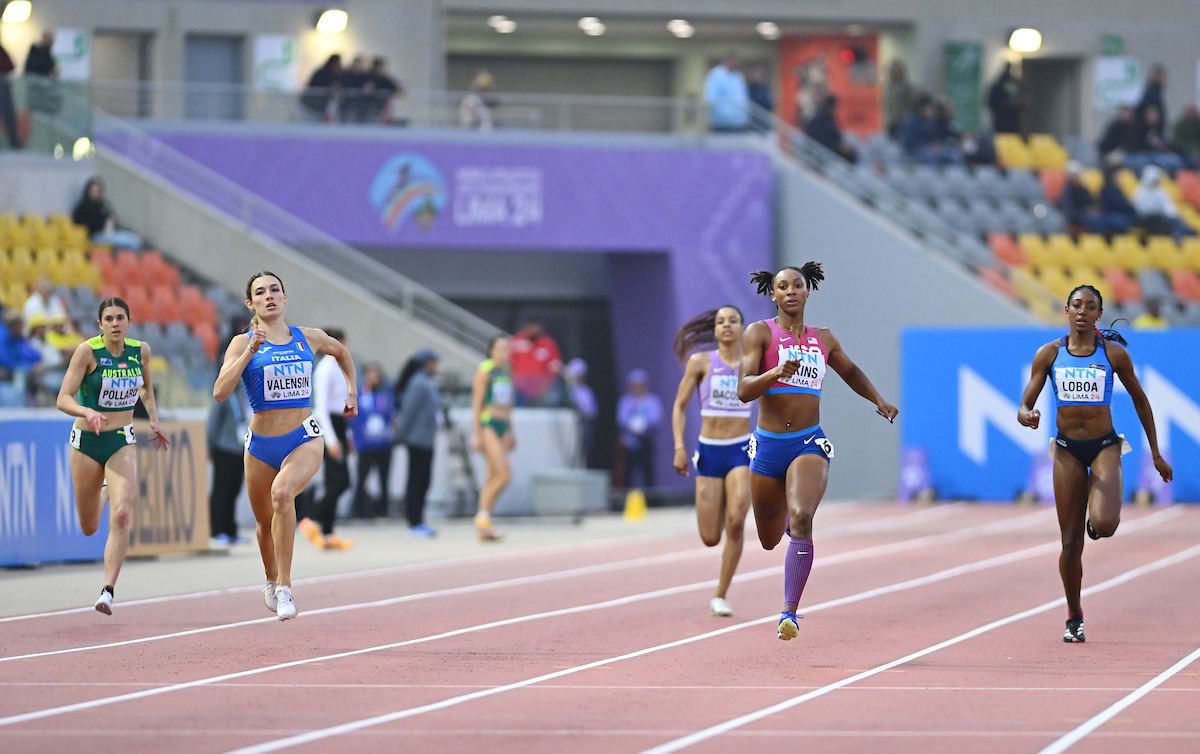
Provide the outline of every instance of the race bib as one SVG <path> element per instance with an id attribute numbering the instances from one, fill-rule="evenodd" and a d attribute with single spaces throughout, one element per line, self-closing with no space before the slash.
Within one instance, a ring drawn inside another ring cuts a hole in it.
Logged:
<path id="1" fill-rule="evenodd" d="M 103 376 L 96 404 L 102 409 L 117 410 L 133 408 L 138 400 L 139 391 L 143 383 L 143 378 L 140 374 L 132 376 Z"/>
<path id="2" fill-rule="evenodd" d="M 732 410 L 737 410 L 745 408 L 745 404 L 737 397 L 738 379 L 737 375 L 711 375 L 710 380 L 709 407 L 713 408 Z"/>
<path id="3" fill-rule="evenodd" d="M 1107 376 L 1107 369 L 1102 365 L 1094 365 L 1086 367 L 1055 367 L 1054 374 L 1058 395 L 1060 401 L 1087 403 L 1103 403 L 1105 396 L 1105 387 Z"/>
<path id="4" fill-rule="evenodd" d="M 295 361 L 291 362 L 265 364 L 263 370 L 263 398 L 266 403 L 299 399 L 308 399 L 311 395 L 312 361 Z"/>
<path id="5" fill-rule="evenodd" d="M 752 460 L 755 458 L 757 447 L 757 441 L 755 436 L 751 435 L 748 443 L 747 452 L 748 457 Z"/>
<path id="6" fill-rule="evenodd" d="M 825 356 L 818 346 L 785 346 L 781 345 L 778 349 L 778 363 L 782 364 L 790 360 L 798 360 L 801 364 L 792 376 L 779 380 L 784 384 L 816 390 L 820 390 L 822 385 L 826 370 Z"/>
<path id="7" fill-rule="evenodd" d="M 313 438 L 322 436 L 322 432 L 321 427 L 316 418 L 310 415 L 302 424 L 307 438 Z"/>
<path id="8" fill-rule="evenodd" d="M 511 406 L 513 402 L 513 387 L 511 382 L 505 381 L 495 381 L 492 385 L 492 404 L 499 406 Z"/>
<path id="9" fill-rule="evenodd" d="M 75 449 L 80 449 L 81 445 L 82 430 L 80 428 L 73 426 L 71 430 L 69 442 L 70 446 Z"/>

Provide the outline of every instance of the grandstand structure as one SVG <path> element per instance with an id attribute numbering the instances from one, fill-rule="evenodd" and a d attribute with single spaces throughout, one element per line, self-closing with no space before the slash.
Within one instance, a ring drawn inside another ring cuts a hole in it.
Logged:
<path id="1" fill-rule="evenodd" d="M 404 149 L 485 150 L 558 149 L 603 155 L 609 152 L 743 154 L 770 165 L 766 254 L 775 265 L 822 259 L 830 279 L 813 303 L 814 318 L 831 326 L 885 393 L 898 395 L 901 330 L 943 325 L 1032 325 L 1058 322 L 1062 298 L 1078 281 L 1092 282 L 1106 295 L 1106 319 L 1137 316 L 1148 296 L 1165 300 L 1172 325 L 1200 326 L 1200 240 L 1127 234 L 1110 238 L 1078 233 L 1056 208 L 1068 158 L 1085 164 L 1084 182 L 1098 184 L 1100 161 L 1092 147 L 1109 114 L 1092 91 L 1102 57 L 1123 55 L 1168 67 L 1167 105 L 1175 114 L 1196 97 L 1192 36 L 1200 11 L 1187 0 L 1165 0 L 1154 13 L 1177 20 L 1168 25 L 1125 3 L 1074 1 L 1042 7 L 981 2 L 880 4 L 848 0 L 833 9 L 812 3 L 657 0 L 653 3 L 516 0 L 355 0 L 341 4 L 351 19 L 344 33 L 327 35 L 313 29 L 313 5 L 295 0 L 108 0 L 104 3 L 35 0 L 29 22 L 0 27 L 0 41 L 19 60 L 43 28 L 70 32 L 89 42 L 89 66 L 83 78 L 64 77 L 65 104 L 57 114 L 32 113 L 31 146 L 68 161 L 74 149 L 105 178 L 123 221 L 150 243 L 147 251 L 95 246 L 65 218 L 66 202 L 34 212 L 0 204 L 0 300 L 14 308 L 32 280 L 47 275 L 68 295 L 74 314 L 89 323 L 96 296 L 117 292 L 146 315 L 133 330 L 155 344 L 167 405 L 199 405 L 229 317 L 238 314 L 247 261 L 283 274 L 305 323 L 343 322 L 357 344 L 386 331 L 389 343 L 377 356 L 391 372 L 417 347 L 436 347 L 451 370 L 468 376 L 489 336 L 515 327 L 517 315 L 530 309 L 562 314 L 569 347 L 590 345 L 589 325 L 606 327 L 607 353 L 587 353 L 602 401 L 616 396 L 623 372 L 649 358 L 665 397 L 678 379 L 667 355 L 651 355 L 655 338 L 666 344 L 682 316 L 715 305 L 709 298 L 743 283 L 749 251 L 697 258 L 700 264 L 730 264 L 721 283 L 703 290 L 676 288 L 631 317 L 615 311 L 635 274 L 616 272 L 596 254 L 655 257 L 663 247 L 595 244 L 595 248 L 415 242 L 369 243 L 306 215 L 305 208 L 252 187 L 196 145 L 206 136 L 274 141 L 324 140 L 351 155 L 367 141 Z M 937 93 L 952 84 L 945 45 L 965 41 L 977 45 L 976 94 L 981 97 L 1002 60 L 1020 59 L 1031 100 L 1026 133 L 995 136 L 996 164 L 936 168 L 913 163 L 881 128 L 845 130 L 861 159 L 851 165 L 806 137 L 792 112 L 758 113 L 762 133 L 709 134 L 699 92 L 711 63 L 728 48 L 767 66 L 779 101 L 792 102 L 789 39 L 834 38 L 855 56 L 859 39 L 870 40 L 876 77 L 890 60 L 903 60 L 919 84 Z M 405 89 L 392 124 L 321 123 L 298 104 L 305 79 L 333 52 L 384 56 Z M 895 436 L 857 430 L 862 401 L 838 383 L 827 392 L 826 414 L 840 418 L 857 451 L 879 467 L 832 479 L 831 495 L 877 495 L 894 487 L 899 446 Z M 465 131 L 458 124 L 458 106 L 474 74 L 483 67 L 494 73 L 502 104 L 491 132 Z M 1183 169 L 1164 183 L 1186 224 L 1200 231 L 1200 174 Z M 260 76 L 260 48 L 282 38 L 295 44 L 283 90 Z M 1042 51 L 1018 55 L 1007 48 L 1008 32 L 1019 26 L 1037 26 L 1044 40 Z M 586 15 L 604 21 L 604 35 L 584 35 L 577 21 Z M 683 254 L 662 267 L 647 261 L 649 275 L 677 273 Z M 285 183 L 287 172 L 264 162 L 253 169 Z M 667 23 L 684 18 L 693 30 L 689 36 L 668 33 Z M 644 328 L 637 346 L 622 345 L 623 333 Z M 752 319 L 761 314 L 754 300 L 738 299 Z M 1131 193 L 1137 177 L 1123 171 L 1119 185 Z M 493 20 L 503 15 L 515 28 L 502 34 Z M 334 179 L 312 190 L 339 192 Z M 78 182 L 77 164 L 62 179 Z"/>

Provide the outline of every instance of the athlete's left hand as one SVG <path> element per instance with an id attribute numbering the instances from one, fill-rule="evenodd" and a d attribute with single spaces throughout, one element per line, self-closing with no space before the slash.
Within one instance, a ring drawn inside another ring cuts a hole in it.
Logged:
<path id="1" fill-rule="evenodd" d="M 893 423 L 899 411 L 896 407 L 881 399 L 876 405 L 878 414 L 892 423 Z"/>
<path id="2" fill-rule="evenodd" d="M 357 394 L 348 394 L 344 404 L 343 415 L 348 418 L 357 416 L 358 412 L 357 403 Z"/>
<path id="3" fill-rule="evenodd" d="M 163 449 L 169 446 L 169 439 L 162 431 L 158 422 L 150 422 L 150 426 L 152 433 L 152 441 L 157 449 Z"/>
<path id="4" fill-rule="evenodd" d="M 1164 482 L 1171 482 L 1173 478 L 1173 470 L 1170 464 L 1163 458 L 1160 456 L 1154 459 L 1154 465 Z"/>

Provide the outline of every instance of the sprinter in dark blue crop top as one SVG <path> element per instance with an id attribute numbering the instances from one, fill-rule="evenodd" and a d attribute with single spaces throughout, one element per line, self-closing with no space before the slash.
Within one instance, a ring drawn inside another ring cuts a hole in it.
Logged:
<path id="1" fill-rule="evenodd" d="M 349 352 L 343 344 L 320 329 L 288 326 L 284 319 L 287 299 L 282 281 L 274 273 L 263 271 L 250 276 L 245 292 L 247 308 L 254 312 L 250 332 L 232 337 L 212 393 L 218 402 L 227 399 L 241 382 L 245 387 L 253 413 L 244 456 L 247 490 L 257 523 L 257 536 L 267 581 L 263 590 L 265 605 L 282 621 L 296 616 L 297 611 L 291 589 L 290 575 L 296 524 L 295 500 L 321 465 L 324 447 L 320 426 L 310 411 L 314 354 L 324 352 L 334 356 L 349 388 L 342 414 L 348 417 L 357 415 L 357 385 L 355 368 Z"/>
<path id="2" fill-rule="evenodd" d="M 1084 534 L 1093 539 L 1112 536 L 1119 524 L 1123 487 L 1120 455 L 1128 445 L 1114 430 L 1110 413 L 1114 373 L 1127 389 L 1144 430 L 1155 467 L 1165 481 L 1170 482 L 1174 473 L 1159 451 L 1151 406 L 1136 376 L 1122 337 L 1113 331 L 1098 331 L 1095 326 L 1103 311 L 1102 294 L 1090 285 L 1079 285 L 1069 295 L 1065 309 L 1069 327 L 1068 335 L 1042 346 L 1035 355 L 1031 377 L 1025 389 L 1017 419 L 1020 424 L 1037 429 L 1041 413 L 1034 406 L 1047 378 L 1051 380 L 1057 407 L 1057 435 L 1055 439 L 1053 475 L 1056 504 L 1063 545 L 1059 563 L 1068 609 L 1064 642 L 1085 642 L 1080 596 Z"/>

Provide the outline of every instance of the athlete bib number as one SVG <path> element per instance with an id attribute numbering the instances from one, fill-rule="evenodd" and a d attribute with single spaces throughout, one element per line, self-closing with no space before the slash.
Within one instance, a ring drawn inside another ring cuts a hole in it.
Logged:
<path id="1" fill-rule="evenodd" d="M 311 416 L 302 423 L 307 437 L 312 438 L 321 437 L 323 433 L 320 425 L 314 417 Z"/>

